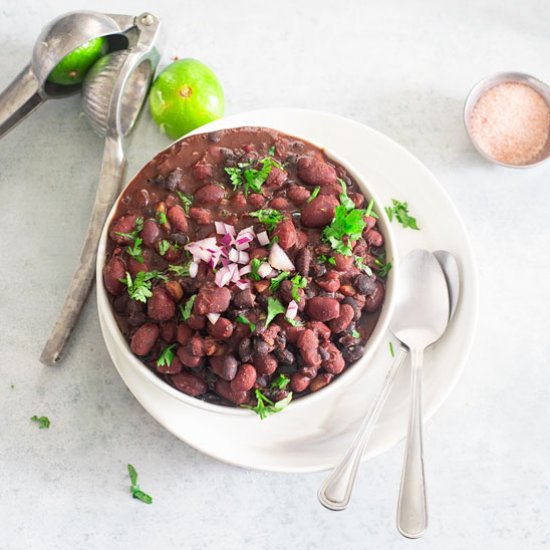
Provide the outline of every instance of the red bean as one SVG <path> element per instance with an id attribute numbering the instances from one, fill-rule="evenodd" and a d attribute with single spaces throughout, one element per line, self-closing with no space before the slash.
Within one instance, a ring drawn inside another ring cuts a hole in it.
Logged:
<path id="1" fill-rule="evenodd" d="M 182 207 L 178 205 L 175 205 L 168 209 L 167 216 L 172 226 L 176 231 L 184 233 L 188 233 L 188 223 L 187 218 L 184 211 Z"/>
<path id="2" fill-rule="evenodd" d="M 303 374 L 296 372 L 291 377 L 291 387 L 292 391 L 296 393 L 300 393 L 306 390 L 311 383 L 311 379 Z"/>
<path id="3" fill-rule="evenodd" d="M 233 333 L 234 328 L 233 325 L 229 319 L 221 317 L 214 323 L 216 324 L 208 323 L 208 331 L 211 336 L 217 339 L 229 339 Z"/>
<path id="4" fill-rule="evenodd" d="M 299 348 L 300 354 L 305 365 L 311 367 L 319 367 L 321 363 L 321 357 L 318 350 L 319 342 L 317 335 L 311 329 L 307 329 L 301 333 L 298 339 L 297 346 Z"/>
<path id="5" fill-rule="evenodd" d="M 340 282 L 338 274 L 331 270 L 325 277 L 315 280 L 315 283 L 321 288 L 327 292 L 337 292 L 340 287 Z"/>
<path id="6" fill-rule="evenodd" d="M 194 202 L 198 204 L 207 205 L 213 205 L 218 203 L 224 198 L 225 194 L 225 190 L 218 185 L 212 184 L 206 184 L 195 191 L 194 196 Z"/>
<path id="7" fill-rule="evenodd" d="M 183 323 L 178 325 L 176 337 L 178 342 L 183 346 L 187 344 L 191 338 L 193 334 L 192 329 L 186 324 Z"/>
<path id="8" fill-rule="evenodd" d="M 269 207 L 275 209 L 275 210 L 284 211 L 290 210 L 292 208 L 290 202 L 284 197 L 279 196 L 272 199 L 269 203 Z"/>
<path id="9" fill-rule="evenodd" d="M 331 330 L 325 323 L 318 321 L 308 321 L 307 324 L 307 328 L 313 330 L 315 334 L 323 340 L 328 340 L 331 335 Z"/>
<path id="10" fill-rule="evenodd" d="M 233 392 L 247 391 L 253 388 L 256 381 L 257 375 L 256 371 L 253 365 L 245 363 L 239 367 L 234 379 L 231 382 L 231 388 Z"/>
<path id="11" fill-rule="evenodd" d="M 147 323 L 138 328 L 132 337 L 130 347 L 133 353 L 139 356 L 145 356 L 150 352 L 154 345 L 160 334 L 160 329 L 158 325 L 150 323 Z"/>
<path id="12" fill-rule="evenodd" d="M 335 215 L 336 208 L 339 204 L 337 199 L 330 195 L 320 195 L 304 206 L 301 216 L 301 221 L 304 226 L 313 228 L 326 226 L 331 222 Z"/>
<path id="13" fill-rule="evenodd" d="M 203 181 L 212 177 L 213 173 L 213 165 L 209 163 L 206 163 L 202 161 L 198 161 L 192 168 L 193 177 L 199 181 Z"/>
<path id="14" fill-rule="evenodd" d="M 187 348 L 191 354 L 195 356 L 202 357 L 205 355 L 205 351 L 204 342 L 203 338 L 197 333 L 190 340 L 188 344 Z"/>
<path id="15" fill-rule="evenodd" d="M 328 385 L 333 379 L 333 375 L 329 373 L 321 373 L 314 379 L 312 381 L 310 385 L 310 392 L 314 392 L 318 391 Z"/>
<path id="16" fill-rule="evenodd" d="M 325 322 L 338 317 L 340 313 L 340 304 L 335 298 L 327 297 L 314 297 L 306 301 L 306 311 L 312 319 Z"/>
<path id="17" fill-rule="evenodd" d="M 202 330 L 205 328 L 206 324 L 206 317 L 202 315 L 197 315 L 196 313 L 192 313 L 187 321 L 188 326 L 194 330 Z"/>
<path id="18" fill-rule="evenodd" d="M 173 321 L 169 321 L 161 323 L 161 339 L 168 343 L 173 342 L 176 337 L 176 331 L 177 329 L 175 321 L 171 320 Z"/>
<path id="19" fill-rule="evenodd" d="M 133 278 L 140 272 L 148 272 L 149 270 L 147 264 L 138 262 L 135 258 L 129 257 L 127 261 L 128 270 Z"/>
<path id="20" fill-rule="evenodd" d="M 302 248 L 297 254 L 295 258 L 295 265 L 297 270 L 301 275 L 306 277 L 308 276 L 311 263 L 312 256 L 311 252 L 309 248 Z"/>
<path id="21" fill-rule="evenodd" d="M 289 325 L 285 327 L 286 334 L 288 342 L 292 344 L 296 344 L 301 334 L 306 330 L 305 327 L 295 327 L 291 325 Z"/>
<path id="22" fill-rule="evenodd" d="M 238 212 L 242 211 L 246 206 L 247 202 L 246 198 L 243 193 L 236 193 L 231 197 L 230 202 L 230 207 Z"/>
<path id="23" fill-rule="evenodd" d="M 252 361 L 255 367 L 257 372 L 260 374 L 270 375 L 274 373 L 277 368 L 278 364 L 277 360 L 272 354 L 268 354 L 262 355 L 257 353 L 253 355 L 253 359 Z"/>
<path id="24" fill-rule="evenodd" d="M 298 230 L 297 233 L 297 237 L 295 247 L 297 250 L 305 248 L 307 246 L 309 239 L 309 234 L 302 230 Z"/>
<path id="25" fill-rule="evenodd" d="M 345 331 L 348 327 L 352 321 L 354 317 L 354 311 L 352 306 L 348 304 L 344 304 L 340 306 L 340 312 L 339 316 L 335 319 L 331 320 L 329 324 L 330 328 L 333 332 L 338 333 Z"/>
<path id="26" fill-rule="evenodd" d="M 198 356 L 193 355 L 186 347 L 180 346 L 177 351 L 177 356 L 184 366 L 191 368 L 199 367 L 202 363 L 202 358 Z"/>
<path id="27" fill-rule="evenodd" d="M 213 219 L 212 218 L 212 214 L 209 210 L 199 207 L 193 207 L 195 206 L 189 208 L 189 215 L 192 219 L 196 221 L 197 224 L 202 225 L 206 225 L 212 223 Z"/>
<path id="28" fill-rule="evenodd" d="M 222 313 L 228 309 L 231 298 L 231 291 L 226 287 L 221 287 L 223 288 L 207 286 L 202 288 L 197 296 L 194 305 L 194 311 L 200 315 L 205 315 L 209 313 Z"/>
<path id="29" fill-rule="evenodd" d="M 256 193 L 251 193 L 248 197 L 248 204 L 254 209 L 261 209 L 266 203 L 266 199 L 262 194 Z"/>
<path id="30" fill-rule="evenodd" d="M 354 261 L 354 256 L 348 256 L 341 254 L 334 254 L 335 265 L 336 269 L 340 271 L 345 271 L 349 269 L 353 265 Z"/>
<path id="31" fill-rule="evenodd" d="M 328 356 L 328 358 L 322 361 L 322 366 L 326 372 L 333 374 L 340 374 L 345 368 L 345 361 L 340 350 L 331 342 L 326 342 L 322 344 L 322 346 Z"/>
<path id="32" fill-rule="evenodd" d="M 357 192 L 350 194 L 350 198 L 354 203 L 355 207 L 359 209 L 362 208 L 363 205 L 365 201 L 365 197 L 362 193 L 358 193 Z"/>
<path id="33" fill-rule="evenodd" d="M 297 164 L 297 169 L 298 177 L 303 181 L 311 185 L 321 185 L 319 186 L 329 185 L 337 181 L 337 175 L 334 167 L 321 160 L 311 157 L 299 157 Z"/>
<path id="34" fill-rule="evenodd" d="M 266 180 L 266 185 L 270 188 L 274 188 L 279 187 L 284 184 L 287 179 L 288 175 L 286 171 L 282 170 L 273 165 L 270 171 Z"/>
<path id="35" fill-rule="evenodd" d="M 116 243 L 122 245 L 128 245 L 132 243 L 132 239 L 123 235 L 117 233 L 131 234 L 135 229 L 135 223 L 138 217 L 138 214 L 130 214 L 128 215 L 122 216 L 115 221 L 112 225 L 109 233 L 109 237 Z"/>
<path id="36" fill-rule="evenodd" d="M 181 362 L 175 355 L 169 365 L 160 365 L 156 364 L 156 369 L 159 373 L 166 374 L 179 374 L 182 370 L 183 366 Z"/>
<path id="37" fill-rule="evenodd" d="M 105 288 L 110 294 L 117 295 L 121 294 L 125 291 L 126 287 L 123 283 L 120 282 L 120 279 L 125 279 L 126 271 L 124 263 L 119 256 L 113 256 L 104 267 L 103 272 L 103 279 Z"/>
<path id="38" fill-rule="evenodd" d="M 374 291 L 370 294 L 366 296 L 364 310 L 369 313 L 373 313 L 377 311 L 381 308 L 384 299 L 385 291 L 385 287 L 381 281 L 376 281 L 376 287 Z"/>
<path id="39" fill-rule="evenodd" d="M 273 232 L 274 237 L 275 235 L 279 240 L 279 244 L 283 249 L 287 250 L 291 248 L 295 245 L 297 236 L 296 229 L 292 220 L 285 220 L 278 224 Z"/>
<path id="40" fill-rule="evenodd" d="M 177 389 L 188 395 L 195 397 L 204 394 L 208 388 L 206 382 L 197 376 L 187 372 L 181 372 L 170 377 L 172 382 Z"/>
<path id="41" fill-rule="evenodd" d="M 181 285 L 178 281 L 170 280 L 172 281 L 167 281 L 164 285 L 164 287 L 174 302 L 180 302 L 183 297 L 183 289 Z"/>
<path id="42" fill-rule="evenodd" d="M 234 403 L 238 405 L 245 403 L 248 399 L 249 395 L 248 391 L 236 391 L 232 390 L 230 383 L 224 380 L 217 380 L 215 386 L 215 391 L 222 397 L 229 401 Z"/>
<path id="43" fill-rule="evenodd" d="M 210 357 L 209 361 L 213 372 L 221 378 L 227 381 L 230 381 L 234 379 L 236 375 L 238 366 L 238 362 L 236 358 L 232 355 L 225 355 L 223 356 Z"/>
<path id="44" fill-rule="evenodd" d="M 267 258 L 268 254 L 268 250 L 264 248 L 261 247 L 253 249 L 250 253 L 250 258 L 251 260 L 256 258 L 261 259 Z"/>
<path id="45" fill-rule="evenodd" d="M 157 321 L 166 321 L 175 316 L 176 310 L 175 304 L 165 289 L 161 288 L 155 288 L 153 291 L 153 296 L 147 301 L 147 313 L 150 318 Z"/>
<path id="46" fill-rule="evenodd" d="M 152 246 L 161 236 L 161 232 L 159 227 L 156 221 L 148 219 L 144 223 L 143 228 L 140 234 L 143 240 L 144 244 L 148 246 Z"/>
<path id="47" fill-rule="evenodd" d="M 371 229 L 366 232 L 366 240 L 371 246 L 375 247 L 379 247 L 383 246 L 384 242 L 384 239 L 381 233 L 373 229 Z"/>
<path id="48" fill-rule="evenodd" d="M 299 206 L 303 204 L 308 200 L 312 193 L 306 188 L 302 186 L 294 185 L 287 190 L 287 195 L 290 200 Z"/>

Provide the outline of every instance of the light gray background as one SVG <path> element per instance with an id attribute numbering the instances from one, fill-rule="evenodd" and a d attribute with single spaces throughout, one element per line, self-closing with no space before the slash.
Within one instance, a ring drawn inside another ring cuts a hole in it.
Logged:
<path id="1" fill-rule="evenodd" d="M 550 82 L 550 3 L 542 1 L 463 1 L 308 2 L 180 1 L 127 1 L 80 4 L 97 10 L 135 14 L 148 9 L 163 17 L 167 39 L 166 56 L 195 57 L 212 66 L 225 87 L 228 114 L 264 107 L 287 106 L 306 107 L 338 113 L 370 125 L 403 144 L 431 168 L 457 204 L 473 239 L 481 278 L 480 322 L 477 339 L 462 380 L 425 431 L 431 525 L 424 539 L 413 543 L 400 537 L 393 526 L 402 455 L 402 445 L 361 467 L 355 498 L 348 511 L 336 514 L 322 509 L 314 497 L 323 474 L 294 476 L 246 471 L 206 458 L 169 434 L 148 415 L 127 390 L 111 364 L 100 335 L 94 295 L 88 303 L 62 366 L 46 369 L 37 359 L 61 304 L 81 247 L 99 168 L 103 144 L 88 128 L 77 97 L 48 103 L 0 142 L 0 320 L 0 549 L 149 548 L 209 548 L 386 549 L 412 547 L 426 549 L 526 549 L 547 547 L 550 536 L 550 368 L 549 310 L 550 296 L 550 165 L 523 171 L 506 170 L 482 161 L 469 144 L 462 127 L 461 108 L 469 88 L 481 77 L 502 70 L 521 70 Z M 81 6 L 68 1 L 39 2 L 3 0 L 0 7 L 0 88 L 7 84 L 27 61 L 40 27 L 55 15 Z M 140 122 L 129 155 L 129 175 L 167 144 L 146 114 Z M 136 465 L 143 487 L 155 497 L 151 507 L 129 498 L 126 463 Z M 32 414 L 49 415 L 52 429 L 40 430 L 28 420 Z"/>

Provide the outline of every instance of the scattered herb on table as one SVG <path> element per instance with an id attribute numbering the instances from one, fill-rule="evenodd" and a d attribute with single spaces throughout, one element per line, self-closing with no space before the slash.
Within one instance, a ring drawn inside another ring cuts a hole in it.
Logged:
<path id="1" fill-rule="evenodd" d="M 306 202 L 309 203 L 315 198 L 316 198 L 320 191 L 320 186 L 316 186 L 313 190 L 310 196 L 307 200 Z"/>
<path id="2" fill-rule="evenodd" d="M 255 394 L 257 401 L 257 405 L 253 407 L 248 405 L 241 405 L 245 408 L 251 409 L 259 415 L 261 420 L 272 414 L 278 413 L 288 406 L 292 399 L 292 392 L 289 392 L 285 398 L 279 401 L 274 402 L 264 395 L 260 389 L 255 389 Z"/>
<path id="3" fill-rule="evenodd" d="M 389 349 L 391 357 L 395 357 L 395 354 L 393 344 L 390 340 L 389 345 Z"/>
<path id="4" fill-rule="evenodd" d="M 265 322 L 265 327 L 267 328 L 277 315 L 286 313 L 286 309 L 280 301 L 280 300 L 270 297 L 268 299 L 267 316 Z"/>
<path id="5" fill-rule="evenodd" d="M 164 366 L 169 367 L 171 364 L 175 356 L 174 349 L 176 346 L 176 344 L 172 344 L 164 348 L 164 349 L 159 357 L 156 362 L 156 365 L 160 367 Z"/>
<path id="6" fill-rule="evenodd" d="M 252 217 L 257 217 L 259 222 L 265 225 L 269 231 L 273 230 L 277 224 L 281 222 L 284 218 L 283 214 L 279 211 L 271 208 L 263 209 L 248 213 Z"/>
<path id="7" fill-rule="evenodd" d="M 392 206 L 386 207 L 385 210 L 391 223 L 394 218 L 405 228 L 410 228 L 414 230 L 419 230 L 416 219 L 409 214 L 408 206 L 408 202 L 402 202 L 392 198 Z"/>
<path id="8" fill-rule="evenodd" d="M 236 321 L 243 324 L 248 326 L 252 334 L 255 331 L 256 325 L 249 320 L 243 315 L 242 314 L 238 316 L 237 315 Z"/>
<path id="9" fill-rule="evenodd" d="M 277 276 L 272 278 L 271 281 L 270 288 L 272 291 L 276 291 L 279 287 L 283 280 L 284 280 L 290 277 L 290 272 L 286 271 L 281 271 Z"/>
<path id="10" fill-rule="evenodd" d="M 48 417 L 44 416 L 37 417 L 39 416 L 35 415 L 33 416 L 32 416 L 30 420 L 38 424 L 40 430 L 41 429 L 47 429 L 49 428 L 51 423 Z"/>
<path id="11" fill-rule="evenodd" d="M 139 272 L 133 280 L 130 273 L 126 272 L 126 279 L 120 279 L 121 282 L 127 286 L 128 293 L 131 299 L 145 303 L 146 303 L 148 298 L 152 297 L 152 280 L 157 278 L 165 281 L 169 279 L 157 271 L 153 271 L 149 272 Z"/>
<path id="12" fill-rule="evenodd" d="M 179 309 L 181 316 L 184 321 L 186 321 L 190 318 L 195 300 L 196 300 L 197 295 L 195 294 L 189 298 L 184 307 L 181 303 L 179 306 Z"/>
<path id="13" fill-rule="evenodd" d="M 127 467 L 131 482 L 131 486 L 130 491 L 133 497 L 134 498 L 146 503 L 150 505 L 153 501 L 152 497 L 141 490 L 137 482 L 138 475 L 136 470 L 134 466 L 128 463 Z"/>
<path id="14" fill-rule="evenodd" d="M 180 199 L 181 202 L 184 210 L 186 214 L 188 214 L 190 206 L 192 205 L 193 201 L 193 199 L 179 191 L 175 191 Z"/>

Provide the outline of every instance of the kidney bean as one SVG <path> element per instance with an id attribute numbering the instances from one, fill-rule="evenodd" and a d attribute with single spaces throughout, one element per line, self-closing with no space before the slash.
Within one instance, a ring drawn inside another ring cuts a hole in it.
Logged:
<path id="1" fill-rule="evenodd" d="M 334 254 L 335 265 L 336 269 L 340 271 L 345 271 L 352 267 L 354 262 L 354 256 L 347 256 L 340 254 Z"/>
<path id="2" fill-rule="evenodd" d="M 127 260 L 128 270 L 133 278 L 140 272 L 148 272 L 149 270 L 147 264 L 138 262 L 135 258 L 129 257 Z"/>
<path id="3" fill-rule="evenodd" d="M 349 305 L 353 308 L 354 312 L 354 320 L 356 321 L 360 319 L 361 315 L 361 308 L 360 308 L 356 299 L 351 297 L 346 297 L 341 303 L 341 307 L 345 304 Z"/>
<path id="4" fill-rule="evenodd" d="M 381 233 L 373 229 L 371 229 L 366 232 L 366 239 L 369 244 L 374 247 L 379 247 L 383 246 L 384 242 L 384 239 Z"/>
<path id="5" fill-rule="evenodd" d="M 326 266 L 322 263 L 316 263 L 312 265 L 313 277 L 314 279 L 319 278 L 326 274 L 327 270 Z"/>
<path id="6" fill-rule="evenodd" d="M 311 382 L 309 388 L 311 392 L 315 392 L 325 387 L 332 381 L 334 376 L 329 373 L 321 373 L 315 378 Z"/>
<path id="7" fill-rule="evenodd" d="M 331 222 L 335 215 L 336 208 L 339 204 L 337 199 L 334 196 L 320 195 L 307 204 L 302 208 L 301 222 L 304 226 L 313 228 L 326 226 Z"/>
<path id="8" fill-rule="evenodd" d="M 169 343 L 175 340 L 177 327 L 175 321 L 167 321 L 160 324 L 161 330 L 161 336 L 162 340 Z"/>
<path id="9" fill-rule="evenodd" d="M 148 246 L 151 246 L 159 239 L 161 235 L 160 229 L 158 225 L 154 220 L 149 219 L 144 222 L 143 228 L 140 234 L 144 244 Z"/>
<path id="10" fill-rule="evenodd" d="M 254 282 L 254 287 L 256 291 L 258 294 L 262 294 L 267 292 L 270 286 L 270 281 L 268 280 L 261 280 L 263 281 L 258 281 Z M 260 297 L 258 297 L 259 301 Z"/>
<path id="11" fill-rule="evenodd" d="M 315 282 L 318 286 L 327 292 L 337 292 L 340 288 L 340 282 L 338 273 L 332 270 L 328 272 L 326 277 L 320 279 L 316 279 Z"/>
<path id="12" fill-rule="evenodd" d="M 104 285 L 107 291 L 108 292 L 113 295 L 120 295 L 125 291 L 126 287 L 119 279 L 125 279 L 126 273 L 124 262 L 117 256 L 113 256 L 103 268 L 103 277 Z"/>
<path id="13" fill-rule="evenodd" d="M 128 245 L 132 243 L 132 239 L 123 235 L 117 234 L 120 233 L 131 234 L 135 229 L 135 223 L 138 217 L 137 213 L 122 216 L 115 221 L 111 226 L 109 237 L 116 243 L 120 245 Z"/>
<path id="14" fill-rule="evenodd" d="M 361 193 L 359 193 L 355 192 L 357 193 L 352 193 L 349 195 L 351 199 L 354 202 L 355 208 L 361 209 L 365 201 L 365 196 Z"/>
<path id="15" fill-rule="evenodd" d="M 213 173 L 213 165 L 205 162 L 201 160 L 194 165 L 191 170 L 194 178 L 199 181 L 203 181 L 208 179 L 212 177 Z"/>
<path id="16" fill-rule="evenodd" d="M 340 304 L 335 298 L 327 297 L 314 297 L 307 300 L 306 307 L 306 311 L 312 319 L 320 321 L 328 321 L 337 318 L 340 313 Z"/>
<path id="17" fill-rule="evenodd" d="M 187 367 L 192 368 L 196 368 L 202 365 L 203 360 L 202 357 L 193 355 L 186 347 L 180 346 L 177 350 L 177 355 L 182 364 Z"/>
<path id="18" fill-rule="evenodd" d="M 287 195 L 289 199 L 297 205 L 300 206 L 305 203 L 309 198 L 311 196 L 311 192 L 306 188 L 302 186 L 294 185 L 287 190 Z"/>
<path id="19" fill-rule="evenodd" d="M 178 342 L 183 346 L 187 344 L 193 335 L 193 331 L 188 325 L 184 323 L 180 323 L 177 327 L 177 331 L 176 336 Z"/>
<path id="20" fill-rule="evenodd" d="M 294 373 L 291 377 L 291 383 L 290 383 L 292 391 L 296 393 L 300 393 L 306 390 L 309 386 L 311 382 L 311 379 L 303 374 L 299 373 Z"/>
<path id="21" fill-rule="evenodd" d="M 376 218 L 372 217 L 374 216 L 368 216 L 365 221 L 366 223 L 365 232 L 367 232 L 375 226 L 377 222 Z"/>
<path id="22" fill-rule="evenodd" d="M 295 249 L 298 250 L 305 248 L 308 244 L 309 240 L 309 236 L 306 232 L 301 230 L 297 230 L 297 235 L 296 240 Z"/>
<path id="23" fill-rule="evenodd" d="M 260 374 L 270 375 L 274 373 L 277 368 L 278 364 L 277 360 L 271 353 L 265 354 L 254 353 L 252 361 L 255 367 L 257 372 Z"/>
<path id="24" fill-rule="evenodd" d="M 323 340 L 328 340 L 331 335 L 331 329 L 324 323 L 320 321 L 308 321 L 306 325 L 309 329 L 313 330 L 315 334 Z"/>
<path id="25" fill-rule="evenodd" d="M 188 325 L 191 329 L 199 331 L 200 330 L 204 329 L 206 325 L 206 317 L 195 313 L 192 313 L 187 321 L 186 321 Z"/>
<path id="26" fill-rule="evenodd" d="M 136 194 L 135 201 L 137 207 L 142 208 L 147 207 L 150 203 L 151 202 L 150 198 L 150 194 L 148 190 L 144 188 L 143 188 Z"/>
<path id="27" fill-rule="evenodd" d="M 318 367 L 321 363 L 321 358 L 318 350 L 319 342 L 317 335 L 311 329 L 307 329 L 301 333 L 298 339 L 297 346 L 298 347 L 304 364 L 310 367 Z"/>
<path id="28" fill-rule="evenodd" d="M 127 305 L 126 312 L 127 317 L 127 321 L 130 326 L 134 326 L 138 327 L 142 325 L 146 320 L 146 315 L 144 311 L 145 307 L 143 303 L 130 300 Z"/>
<path id="29" fill-rule="evenodd" d="M 352 321 L 354 317 L 354 309 L 349 304 L 344 304 L 340 306 L 340 312 L 339 316 L 335 319 L 331 320 L 329 324 L 330 328 L 333 332 L 338 333 L 345 331 L 348 327 Z"/>
<path id="30" fill-rule="evenodd" d="M 217 339 L 229 339 L 233 333 L 234 328 L 233 325 L 229 319 L 222 317 L 220 317 L 215 324 L 209 323 L 207 324 L 209 334 L 213 337 Z"/>
<path id="31" fill-rule="evenodd" d="M 284 220 L 278 224 L 272 234 L 279 239 L 279 244 L 283 249 L 287 250 L 291 248 L 295 245 L 297 236 L 296 229 L 293 222 L 290 220 Z"/>
<path id="32" fill-rule="evenodd" d="M 209 336 L 204 338 L 204 351 L 206 356 L 210 357 L 214 356 L 221 355 L 225 352 L 225 348 L 217 341 L 211 337 Z"/>
<path id="33" fill-rule="evenodd" d="M 150 318 L 157 321 L 166 321 L 175 316 L 176 310 L 175 304 L 165 289 L 161 288 L 156 288 L 152 291 L 154 295 L 147 301 L 147 313 Z"/>
<path id="34" fill-rule="evenodd" d="M 205 355 L 204 342 L 203 338 L 197 333 L 190 340 L 187 346 L 187 348 L 193 356 L 203 357 Z"/>
<path id="35" fill-rule="evenodd" d="M 373 313 L 377 311 L 381 308 L 384 299 L 385 291 L 385 287 L 381 281 L 376 281 L 376 286 L 373 292 L 366 297 L 365 303 L 364 310 L 369 313 Z"/>
<path id="36" fill-rule="evenodd" d="M 358 292 L 367 296 L 373 293 L 376 289 L 376 276 L 369 276 L 365 274 L 361 274 L 354 278 L 353 283 Z"/>
<path id="37" fill-rule="evenodd" d="M 267 186 L 270 188 L 274 188 L 279 187 L 284 184 L 287 179 L 288 175 L 286 171 L 280 169 L 276 166 L 272 166 L 272 167 L 267 177 L 265 184 Z"/>
<path id="38" fill-rule="evenodd" d="M 262 194 L 256 193 L 251 193 L 248 197 L 248 204 L 254 209 L 260 209 L 264 207 L 266 203 L 266 199 Z"/>
<path id="39" fill-rule="evenodd" d="M 269 203 L 269 207 L 275 209 L 275 210 L 284 211 L 290 210 L 292 207 L 290 202 L 285 197 L 280 196 L 273 198 Z"/>
<path id="40" fill-rule="evenodd" d="M 327 356 L 327 358 L 322 362 L 322 366 L 325 371 L 332 374 L 339 374 L 345 369 L 346 365 L 344 358 L 340 350 L 331 342 L 326 342 L 322 344 Z"/>
<path id="41" fill-rule="evenodd" d="M 313 379 L 317 374 L 319 366 L 308 366 L 306 367 L 301 367 L 298 371 L 298 373 L 308 377 L 308 378 Z M 323 348 L 319 348 L 320 351 Z"/>
<path id="42" fill-rule="evenodd" d="M 166 374 L 179 374 L 182 370 L 183 366 L 181 362 L 175 355 L 169 365 L 160 365 L 156 364 L 156 369 L 159 373 Z"/>
<path id="43" fill-rule="evenodd" d="M 174 302 L 180 302 L 183 297 L 183 289 L 181 285 L 178 281 L 170 280 L 172 281 L 167 281 L 164 285 L 164 287 Z"/>
<path id="44" fill-rule="evenodd" d="M 132 337 L 130 344 L 130 347 L 133 353 L 139 356 L 145 356 L 151 351 L 160 334 L 160 329 L 158 325 L 150 323 L 147 323 L 138 328 Z"/>
<path id="45" fill-rule="evenodd" d="M 238 362 L 236 358 L 232 355 L 226 355 L 224 356 L 210 357 L 209 360 L 210 365 L 212 368 L 213 372 L 221 378 L 227 381 L 230 381 L 234 379 L 236 375 L 238 366 Z"/>
<path id="46" fill-rule="evenodd" d="M 208 388 L 206 382 L 194 374 L 186 372 L 181 372 L 181 373 L 173 375 L 170 378 L 176 388 L 186 394 L 195 397 L 204 394 Z"/>
<path id="47" fill-rule="evenodd" d="M 307 184 L 323 186 L 336 183 L 337 179 L 336 170 L 332 166 L 321 160 L 312 157 L 305 156 L 298 158 L 297 165 L 297 169 L 298 177 Z"/>
<path id="48" fill-rule="evenodd" d="M 204 208 L 192 206 L 189 210 L 189 215 L 192 219 L 196 221 L 197 224 L 201 225 L 205 225 L 209 224 L 213 222 L 212 213 L 208 210 Z"/>
<path id="49" fill-rule="evenodd" d="M 227 381 L 218 379 L 215 384 L 215 390 L 217 394 L 229 401 L 237 405 L 241 405 L 247 401 L 249 397 L 248 391 L 234 391 L 231 387 L 230 383 Z"/>
<path id="50" fill-rule="evenodd" d="M 231 207 L 231 208 L 238 212 L 242 211 L 246 206 L 247 202 L 246 198 L 243 193 L 235 193 L 230 199 L 229 203 Z"/>
<path id="51" fill-rule="evenodd" d="M 188 223 L 187 218 L 183 209 L 180 205 L 175 205 L 168 209 L 167 217 L 170 222 L 172 227 L 177 231 L 184 233 L 188 233 Z"/>
<path id="52" fill-rule="evenodd" d="M 255 296 L 253 292 L 249 289 L 243 289 L 243 290 L 236 292 L 233 299 L 234 305 L 238 308 L 253 308 L 255 304 Z"/>
<path id="53" fill-rule="evenodd" d="M 289 324 L 285 326 L 286 336 L 289 343 L 293 344 L 297 344 L 299 338 L 301 334 L 306 330 L 304 326 L 299 326 L 295 327 Z"/>
<path id="54" fill-rule="evenodd" d="M 212 184 L 206 184 L 195 191 L 194 196 L 194 202 L 201 205 L 213 205 L 218 203 L 224 198 L 225 194 L 225 190 L 218 185 Z"/>
<path id="55" fill-rule="evenodd" d="M 345 284 L 340 286 L 339 292 L 345 296 L 348 297 L 355 296 L 356 292 L 355 288 L 350 284 Z"/>
<path id="56" fill-rule="evenodd" d="M 267 343 L 271 350 L 275 347 L 275 343 L 281 330 L 281 327 L 275 324 L 271 324 L 267 329 L 264 328 L 263 323 L 259 322 L 256 326 L 256 330 L 259 334 L 261 339 L 266 343 Z"/>
<path id="57" fill-rule="evenodd" d="M 233 392 L 247 391 L 253 388 L 256 381 L 257 375 L 256 371 L 253 365 L 245 363 L 239 367 L 237 373 L 231 382 L 230 385 Z"/>
<path id="58" fill-rule="evenodd" d="M 181 185 L 183 180 L 183 171 L 180 167 L 176 167 L 175 169 L 170 172 L 164 182 L 164 186 L 168 191 L 173 191 Z"/>
<path id="59" fill-rule="evenodd" d="M 302 248 L 297 254 L 295 258 L 295 265 L 297 270 L 302 276 L 306 277 L 308 276 L 311 263 L 312 256 L 311 252 L 309 248 Z"/>
<path id="60" fill-rule="evenodd" d="M 194 311 L 201 316 L 210 313 L 223 313 L 228 309 L 231 298 L 231 291 L 226 287 L 220 287 L 206 286 L 201 289 L 198 294 L 194 304 Z"/>

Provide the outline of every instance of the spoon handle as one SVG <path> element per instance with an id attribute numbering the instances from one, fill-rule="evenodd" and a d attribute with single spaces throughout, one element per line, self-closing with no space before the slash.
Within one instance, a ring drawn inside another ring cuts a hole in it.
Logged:
<path id="1" fill-rule="evenodd" d="M 422 401 L 421 397 L 423 350 L 411 350 L 412 367 L 411 372 L 411 396 L 409 425 L 399 497 L 397 516 L 397 528 L 402 535 L 408 538 L 417 538 L 422 536 L 427 527 L 428 519 L 423 458 L 422 429 Z"/>
<path id="2" fill-rule="evenodd" d="M 341 462 L 335 467 L 333 471 L 321 486 L 318 492 L 318 498 L 321 504 L 331 510 L 337 511 L 345 509 L 350 501 L 359 465 L 365 449 L 385 403 L 391 391 L 395 378 L 403 363 L 408 351 L 405 346 L 400 345 L 399 349 L 385 379 L 382 387 L 377 397 L 368 410 L 364 418 L 353 442 Z"/>
<path id="3" fill-rule="evenodd" d="M 126 163 L 120 140 L 116 138 L 106 137 L 103 161 L 95 201 L 84 244 L 81 253 L 79 264 L 74 274 L 61 311 L 55 325 L 43 350 L 40 359 L 45 365 L 54 365 L 59 359 L 62 351 L 76 323 L 83 305 L 89 293 L 94 278 L 98 241 L 107 215 L 119 191 L 120 185 L 125 175 Z"/>

